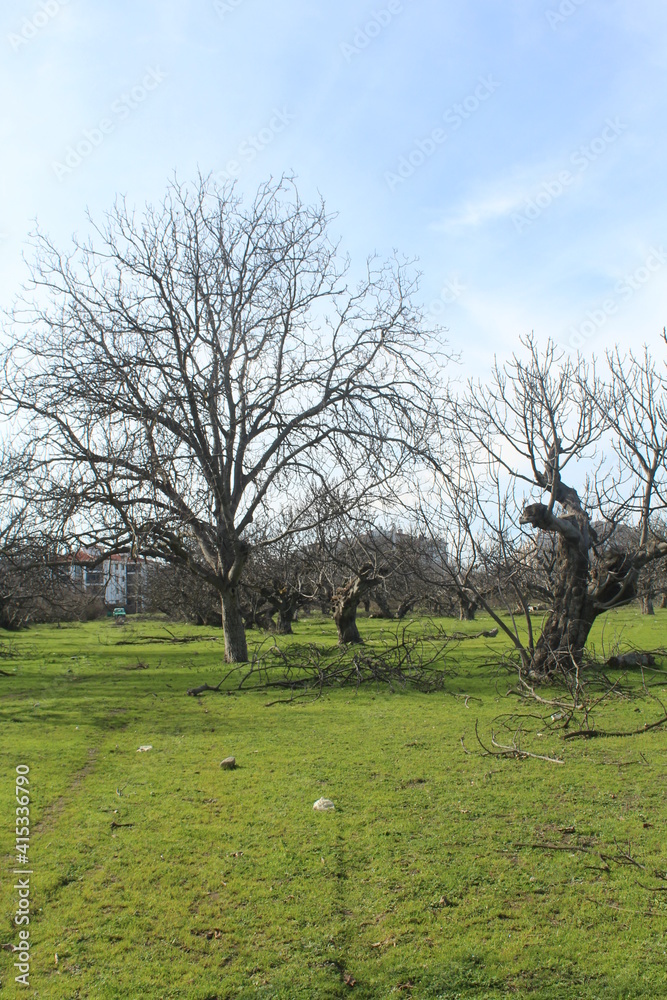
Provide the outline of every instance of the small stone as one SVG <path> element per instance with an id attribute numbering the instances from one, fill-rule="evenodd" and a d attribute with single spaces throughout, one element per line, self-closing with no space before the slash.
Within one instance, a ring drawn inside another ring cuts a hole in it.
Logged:
<path id="1" fill-rule="evenodd" d="M 222 760 L 219 767 L 226 769 L 234 769 L 236 766 L 236 761 L 234 756 L 230 756 Z"/>
<path id="2" fill-rule="evenodd" d="M 320 798 L 313 804 L 313 809 L 317 811 L 330 811 L 336 809 L 333 801 L 326 798 Z"/>

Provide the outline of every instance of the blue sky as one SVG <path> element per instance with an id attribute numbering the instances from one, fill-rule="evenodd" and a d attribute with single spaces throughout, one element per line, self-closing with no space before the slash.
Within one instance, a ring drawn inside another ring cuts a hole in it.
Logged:
<path id="1" fill-rule="evenodd" d="M 424 304 L 470 372 L 486 370 L 495 352 L 504 357 L 533 329 L 541 341 L 551 336 L 566 349 L 599 354 L 616 342 L 628 347 L 647 342 L 660 354 L 659 335 L 667 320 L 667 7 L 662 0 L 455 0 L 385 0 L 320 4 L 298 0 L 208 0 L 104 3 L 93 0 L 31 0 L 3 5 L 0 20 L 1 74 L 5 97 L 0 114 L 4 198 L 0 207 L 0 302 L 6 307 L 26 273 L 20 257 L 34 220 L 64 247 L 73 232 L 87 232 L 86 209 L 99 218 L 120 191 L 138 205 L 161 198 L 169 175 L 191 180 L 198 170 L 237 177 L 240 190 L 250 194 L 267 176 L 294 172 L 304 199 L 322 192 L 329 210 L 339 213 L 333 227 L 359 268 L 369 253 L 418 256 Z"/>

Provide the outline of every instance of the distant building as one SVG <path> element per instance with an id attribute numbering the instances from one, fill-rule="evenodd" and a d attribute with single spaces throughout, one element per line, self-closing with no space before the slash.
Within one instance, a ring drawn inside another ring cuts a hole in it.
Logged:
<path id="1" fill-rule="evenodd" d="M 122 607 L 131 614 L 143 611 L 146 603 L 147 563 L 145 559 L 135 559 L 125 553 L 113 554 L 100 562 L 95 562 L 102 554 L 93 549 L 81 549 L 75 556 L 70 569 L 71 578 L 87 593 L 102 599 L 108 608 Z"/>

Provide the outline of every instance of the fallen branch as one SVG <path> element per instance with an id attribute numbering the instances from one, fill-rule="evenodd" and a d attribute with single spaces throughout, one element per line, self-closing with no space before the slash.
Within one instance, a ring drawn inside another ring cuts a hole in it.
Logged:
<path id="1" fill-rule="evenodd" d="M 625 737 L 639 735 L 667 724 L 667 714 L 660 719 L 652 723 L 645 723 L 643 727 L 632 731 L 607 731 L 591 729 L 580 730 L 573 732 L 564 734 L 562 739 L 567 740 L 578 738 L 589 739 L 604 737 Z"/>
<path id="2" fill-rule="evenodd" d="M 590 850 L 590 847 L 577 845 L 558 845 L 547 843 L 528 843 L 521 842 L 513 844 L 513 847 L 518 848 L 523 848 L 538 849 L 560 851 L 573 851 L 586 852 Z"/>
<path id="3" fill-rule="evenodd" d="M 449 634 L 449 637 L 456 640 L 465 640 L 481 638 L 481 637 L 492 638 L 498 636 L 498 627 L 490 630 L 485 630 L 474 633 L 454 632 Z"/>
<path id="4" fill-rule="evenodd" d="M 169 637 L 161 636 L 132 637 L 121 639 L 111 644 L 116 645 L 129 645 L 167 643 L 172 644 L 185 644 L 202 641 L 209 641 L 220 642 L 224 641 L 222 636 L 214 635 L 201 635 L 178 637 L 169 632 Z"/>
<path id="5" fill-rule="evenodd" d="M 475 728 L 475 732 L 478 742 L 484 751 L 484 755 L 520 759 L 537 759 L 558 764 L 564 764 L 563 759 L 544 755 L 535 754 L 522 750 L 518 745 L 515 739 L 511 745 L 504 745 L 497 742 L 493 733 L 491 737 L 492 746 L 497 750 L 491 750 L 483 744 L 478 732 L 478 722 L 476 719 Z"/>
<path id="6" fill-rule="evenodd" d="M 224 677 L 218 684 L 219 685 L 211 686 L 206 683 L 195 688 L 190 689 L 187 691 L 187 695 L 192 696 L 197 696 L 202 693 L 206 691 L 212 691 L 216 692 L 219 691 L 221 686 L 224 681 Z"/>

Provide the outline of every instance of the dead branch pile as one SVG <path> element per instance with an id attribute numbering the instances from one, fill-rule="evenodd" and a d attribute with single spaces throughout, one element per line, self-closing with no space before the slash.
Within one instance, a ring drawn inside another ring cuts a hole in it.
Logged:
<path id="1" fill-rule="evenodd" d="M 326 688 L 347 687 L 359 688 L 363 684 L 374 683 L 385 684 L 392 690 L 409 687 L 425 692 L 441 689 L 446 675 L 453 673 L 448 661 L 451 652 L 467 639 L 479 637 L 461 633 L 449 634 L 436 626 L 427 634 L 413 636 L 407 626 L 397 633 L 383 633 L 373 646 L 337 649 L 323 649 L 314 644 L 281 648 L 271 639 L 262 645 L 249 663 L 234 665 L 215 686 L 204 684 L 187 691 L 189 695 L 198 696 L 208 691 L 228 690 L 232 684 L 238 689 L 268 690 L 272 689 L 290 691 L 290 697 L 281 701 L 291 701 L 295 698 L 315 693 L 318 697 Z"/>

